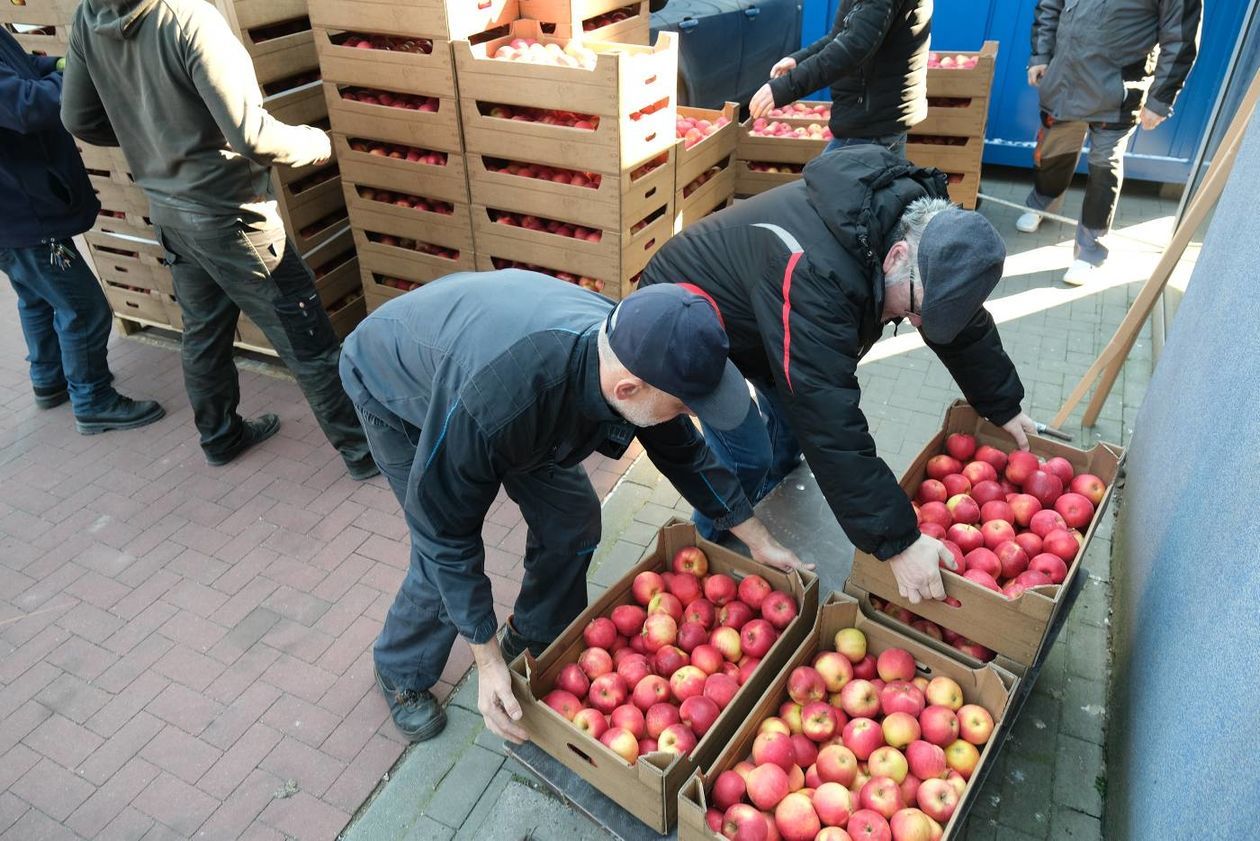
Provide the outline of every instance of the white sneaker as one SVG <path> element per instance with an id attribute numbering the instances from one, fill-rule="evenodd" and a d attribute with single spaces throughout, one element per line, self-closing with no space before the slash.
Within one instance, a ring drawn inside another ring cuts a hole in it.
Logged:
<path id="1" fill-rule="evenodd" d="M 1033 211 L 1029 211 L 1022 214 L 1016 221 L 1015 226 L 1018 231 L 1026 233 L 1033 233 L 1037 231 L 1044 218 L 1042 215 Z"/>
<path id="2" fill-rule="evenodd" d="M 1066 271 L 1063 277 L 1063 282 L 1071 286 L 1079 287 L 1085 285 L 1100 274 L 1102 268 L 1080 259 L 1073 261 Z"/>

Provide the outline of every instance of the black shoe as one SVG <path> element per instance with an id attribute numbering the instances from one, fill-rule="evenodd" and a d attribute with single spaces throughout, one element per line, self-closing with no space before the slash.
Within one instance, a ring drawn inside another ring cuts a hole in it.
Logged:
<path id="1" fill-rule="evenodd" d="M 352 464 L 348 463 L 347 468 L 349 476 L 356 481 L 364 481 L 380 474 L 380 471 L 370 454 L 363 459 Z"/>
<path id="2" fill-rule="evenodd" d="M 248 449 L 266 440 L 276 434 L 280 426 L 280 421 L 277 415 L 268 413 L 251 420 L 244 421 L 242 435 L 235 447 L 222 454 L 213 455 L 206 453 L 206 462 L 212 466 L 221 466 L 226 465 Z"/>
<path id="3" fill-rule="evenodd" d="M 379 670 L 375 670 L 376 683 L 386 698 L 394 724 L 412 742 L 428 740 L 441 733 L 446 724 L 446 713 L 429 690 L 400 690 L 390 684 L 381 674 Z"/>
<path id="4" fill-rule="evenodd" d="M 165 410 L 155 400 L 136 401 L 119 394 L 114 403 L 105 409 L 86 415 L 75 417 L 77 431 L 85 435 L 93 435 L 108 431 L 139 428 L 153 423 L 165 416 Z"/>
<path id="5" fill-rule="evenodd" d="M 527 650 L 535 657 L 540 657 L 550 643 L 549 641 L 532 640 L 525 637 L 516 630 L 512 622 L 512 617 L 509 617 L 497 634 L 500 649 L 505 661 L 510 664 L 521 654 Z"/>
<path id="6" fill-rule="evenodd" d="M 66 384 L 58 386 L 44 387 L 34 387 L 34 399 L 37 407 L 45 410 L 57 407 L 67 402 L 69 398 Z"/>

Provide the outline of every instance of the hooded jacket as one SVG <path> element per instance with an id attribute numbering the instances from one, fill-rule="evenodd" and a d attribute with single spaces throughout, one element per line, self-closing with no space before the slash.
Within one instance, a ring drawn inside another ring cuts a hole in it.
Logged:
<path id="1" fill-rule="evenodd" d="M 266 113 L 251 59 L 217 10 L 204 0 L 83 0 L 76 10 L 71 29 L 62 100 L 62 120 L 72 134 L 92 144 L 121 147 L 137 183 L 148 193 L 153 222 L 185 230 L 231 227 L 239 222 L 259 226 L 280 226 L 267 167 L 274 164 L 304 166 L 329 155 L 328 137 L 314 127 L 285 125 Z"/>
<path id="2" fill-rule="evenodd" d="M 832 102 L 830 128 L 835 137 L 877 137 L 905 132 L 927 117 L 926 74 L 933 0 L 840 0 L 832 30 L 821 39 L 793 54 L 797 67 L 769 83 L 777 106 L 783 106 L 829 85 Z"/>
<path id="3" fill-rule="evenodd" d="M 844 148 L 815 158 L 804 170 L 804 177 L 709 216 L 667 241 L 649 263 L 640 284 L 686 281 L 709 293 L 724 318 L 734 364 L 759 388 L 777 390 L 806 457 L 835 516 L 855 546 L 884 560 L 900 553 L 919 537 L 915 513 L 890 468 L 879 458 L 859 403 L 858 362 L 882 335 L 884 298 L 883 261 L 904 208 L 920 196 L 947 197 L 945 176 L 937 170 L 917 167 L 874 144 Z M 1024 391 L 988 311 L 982 307 L 952 343 L 927 343 L 947 367 L 970 403 L 983 415 L 999 425 L 1018 415 Z"/>
<path id="4" fill-rule="evenodd" d="M 90 229 L 100 208 L 73 140 L 60 123 L 59 110 L 63 76 L 55 68 L 56 58 L 27 55 L 9 33 L 0 28 L 0 248 L 31 247 L 76 235 Z"/>

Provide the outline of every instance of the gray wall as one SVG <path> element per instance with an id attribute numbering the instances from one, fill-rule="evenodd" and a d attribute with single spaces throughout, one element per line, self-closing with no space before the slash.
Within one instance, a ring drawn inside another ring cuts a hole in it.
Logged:
<path id="1" fill-rule="evenodd" d="M 1202 254 L 1180 307 L 1135 426 L 1116 544 L 1115 630 L 1116 664 L 1110 720 L 1107 785 L 1108 839 L 1255 839 L 1260 825 L 1260 226 L 1256 197 L 1260 176 L 1260 116 L 1257 112 L 1205 240 Z"/>

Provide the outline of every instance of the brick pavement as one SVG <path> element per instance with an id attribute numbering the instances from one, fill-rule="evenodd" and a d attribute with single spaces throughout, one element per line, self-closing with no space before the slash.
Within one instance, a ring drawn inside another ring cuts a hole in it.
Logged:
<path id="1" fill-rule="evenodd" d="M 284 423 L 278 436 L 223 469 L 204 465 L 183 388 L 177 346 L 171 342 L 113 337 L 109 358 L 122 392 L 162 400 L 169 416 L 145 430 L 84 437 L 74 431 L 69 406 L 41 413 L 32 404 L 14 295 L 6 282 L 0 289 L 0 654 L 0 839 L 283 838 L 321 840 L 335 837 L 404 749 L 371 678 L 370 647 L 405 569 L 409 552 L 397 504 L 382 479 L 353 483 L 314 422 L 295 384 L 268 364 L 242 363 L 242 406 L 245 412 L 277 411 Z M 525 528 L 516 505 L 500 497 L 484 528 L 488 567 L 499 617 L 505 617 L 519 589 Z M 595 456 L 586 465 L 601 495 L 612 488 L 637 451 L 618 462 Z M 437 690 L 444 698 L 471 664 L 471 651 L 459 642 Z M 277 798 L 291 779 L 297 793 Z"/>

